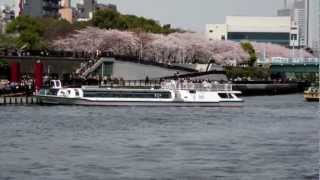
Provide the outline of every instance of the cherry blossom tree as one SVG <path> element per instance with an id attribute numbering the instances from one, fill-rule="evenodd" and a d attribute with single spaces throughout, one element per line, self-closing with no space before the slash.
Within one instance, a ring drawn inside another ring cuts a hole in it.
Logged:
<path id="1" fill-rule="evenodd" d="M 172 63 L 212 63 L 212 62 L 223 65 L 237 64 L 245 62 L 249 59 L 249 55 L 242 48 L 239 42 L 216 40 L 210 41 L 203 34 L 197 33 L 173 33 L 168 35 L 138 32 L 133 32 L 114 30 L 109 30 L 89 27 L 85 29 L 77 31 L 74 34 L 67 38 L 55 40 L 52 44 L 53 48 L 60 50 L 78 52 L 94 53 L 96 50 L 105 51 L 110 51 L 117 55 L 130 57 L 143 60 L 169 64 Z M 293 56 L 292 50 L 279 45 L 270 44 L 268 43 L 252 43 L 253 46 L 258 54 L 266 53 L 267 57 L 289 57 Z M 312 57 L 312 55 L 303 50 L 296 50 L 296 56 L 308 57 Z"/>

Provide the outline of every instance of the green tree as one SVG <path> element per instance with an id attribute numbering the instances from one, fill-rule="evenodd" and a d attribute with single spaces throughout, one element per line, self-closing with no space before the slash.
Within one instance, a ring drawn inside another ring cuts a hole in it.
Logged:
<path id="1" fill-rule="evenodd" d="M 257 56 L 254 48 L 250 42 L 242 42 L 241 45 L 244 51 L 245 51 L 249 54 L 250 58 L 248 64 L 248 65 L 252 67 L 256 63 L 257 59 Z"/>
<path id="2" fill-rule="evenodd" d="M 77 29 L 75 25 L 70 24 L 69 22 L 65 20 L 61 20 L 52 18 L 42 18 L 38 19 L 38 20 L 40 24 L 42 30 L 43 28 L 43 33 L 42 35 L 46 42 L 50 41 L 57 38 L 58 37 L 63 37 L 74 31 L 76 29 Z"/>
<path id="3" fill-rule="evenodd" d="M 18 37 L 12 35 L 4 34 L 0 34 L 0 48 L 4 48 L 6 49 L 11 48 L 15 48 L 17 47 Z"/>
<path id="4" fill-rule="evenodd" d="M 120 20 L 120 13 L 117 12 L 112 10 L 106 9 L 108 10 L 100 10 L 96 11 L 93 17 L 92 22 L 93 25 L 98 27 L 101 28 L 111 29 L 116 28 L 116 26 Z"/>
<path id="5" fill-rule="evenodd" d="M 96 11 L 93 17 L 92 21 L 92 25 L 100 28 L 109 29 L 118 29 L 120 30 L 139 31 L 157 33 L 164 33 L 166 34 L 171 33 L 177 31 L 173 29 L 172 30 L 170 25 L 161 26 L 158 22 L 152 19 L 148 19 L 143 17 L 139 17 L 134 15 L 124 15 L 112 10 L 107 9 L 105 10 L 100 10 Z"/>
<path id="6" fill-rule="evenodd" d="M 66 21 L 52 18 L 35 18 L 28 16 L 19 16 L 14 20 L 10 23 L 9 23 L 7 27 L 6 32 L 10 34 L 9 38 L 16 36 L 15 44 L 17 48 L 34 49 L 41 49 L 46 48 L 49 42 L 59 37 L 63 37 L 67 35 L 76 29 L 80 29 L 88 24 L 84 25 L 80 23 L 73 25 Z"/>
<path id="7" fill-rule="evenodd" d="M 43 45 L 42 40 L 42 36 L 44 32 L 44 30 L 39 21 L 35 18 L 34 18 L 27 16 L 19 16 L 14 20 L 10 23 L 8 25 L 6 31 L 10 34 L 17 34 L 19 35 L 17 41 L 17 47 L 20 48 L 34 49 L 41 48 Z"/>

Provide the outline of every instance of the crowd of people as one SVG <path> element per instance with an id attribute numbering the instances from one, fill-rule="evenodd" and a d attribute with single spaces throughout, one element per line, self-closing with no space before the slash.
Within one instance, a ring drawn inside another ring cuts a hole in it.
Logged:
<path id="1" fill-rule="evenodd" d="M 32 95 L 34 90 L 34 80 L 32 79 L 23 79 L 19 82 L 11 82 L 7 80 L 1 80 L 0 83 L 0 95 Z"/>
<path id="2" fill-rule="evenodd" d="M 88 52 L 80 51 L 82 52 L 76 51 L 66 51 L 38 50 L 28 50 L 28 51 L 17 49 L 0 49 L 0 56 L 5 56 L 24 57 L 33 56 L 52 57 L 64 57 L 77 58 L 90 59 L 94 59 L 98 57 L 96 56 L 101 56 L 102 54 L 102 52 L 101 51 L 97 52 Z M 106 56 L 110 55 L 110 52 L 104 52 L 103 55 Z"/>

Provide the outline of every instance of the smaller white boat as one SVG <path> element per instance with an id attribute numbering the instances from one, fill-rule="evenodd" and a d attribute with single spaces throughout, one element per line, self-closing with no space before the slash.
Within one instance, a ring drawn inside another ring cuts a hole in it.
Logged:
<path id="1" fill-rule="evenodd" d="M 222 84 L 203 82 L 204 83 L 181 82 L 173 81 L 162 82 L 159 86 L 155 87 L 134 88 L 130 87 L 104 87 L 84 86 L 81 88 L 65 88 L 61 87 L 61 82 L 58 80 L 51 80 L 51 88 L 47 88 L 41 89 L 37 96 L 40 103 L 44 104 L 59 105 L 69 105 L 102 106 L 181 106 L 186 107 L 190 106 L 201 107 L 228 106 L 241 106 L 243 100 L 237 97 L 237 95 L 242 93 L 239 91 L 232 91 L 232 84 Z"/>
<path id="2" fill-rule="evenodd" d="M 305 91 L 304 92 L 304 97 L 305 101 L 310 102 L 320 102 L 320 90 L 319 86 L 313 85 L 310 87 Z"/>

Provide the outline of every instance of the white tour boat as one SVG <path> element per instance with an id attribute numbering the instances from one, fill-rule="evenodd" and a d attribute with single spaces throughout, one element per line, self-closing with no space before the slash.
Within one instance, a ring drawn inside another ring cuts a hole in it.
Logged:
<path id="1" fill-rule="evenodd" d="M 221 84 L 204 82 L 202 83 L 180 82 L 172 81 L 161 83 L 158 88 L 152 87 L 139 88 L 125 87 L 102 87 L 84 86 L 81 88 L 65 88 L 61 87 L 61 82 L 58 80 L 53 80 L 49 83 L 51 88 L 41 89 L 37 96 L 40 103 L 44 104 L 59 105 L 70 105 L 115 106 L 186 106 L 184 107 L 192 106 L 201 107 L 224 106 L 241 106 L 243 100 L 237 97 L 237 95 L 242 93 L 239 91 L 232 91 L 232 84 Z"/>

